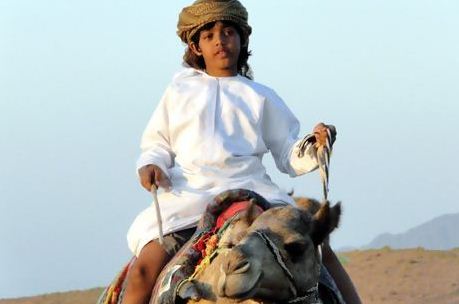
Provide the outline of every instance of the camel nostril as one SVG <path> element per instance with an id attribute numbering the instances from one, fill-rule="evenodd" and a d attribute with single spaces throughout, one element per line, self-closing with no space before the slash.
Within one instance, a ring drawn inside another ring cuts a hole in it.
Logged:
<path id="1" fill-rule="evenodd" d="M 244 260 L 239 262 L 238 262 L 235 266 L 229 269 L 230 270 L 232 274 L 239 274 L 247 272 L 250 268 L 250 262 L 246 260 Z"/>

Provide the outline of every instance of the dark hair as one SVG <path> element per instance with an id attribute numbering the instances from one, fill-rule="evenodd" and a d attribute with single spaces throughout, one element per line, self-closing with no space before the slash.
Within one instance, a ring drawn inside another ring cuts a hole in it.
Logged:
<path id="1" fill-rule="evenodd" d="M 237 67 L 237 73 L 249 79 L 253 79 L 252 71 L 248 63 L 248 59 L 252 52 L 248 50 L 248 42 L 242 32 L 240 28 L 236 23 L 229 21 L 222 21 L 225 25 L 232 26 L 236 29 L 240 37 L 241 41 L 241 47 L 238 60 Z M 191 47 L 187 46 L 183 59 L 188 65 L 196 69 L 205 70 L 205 65 L 204 58 L 195 54 L 190 48 Z M 204 30 L 209 30 L 215 25 L 214 21 L 203 26 L 190 40 L 196 44 L 196 46 L 199 42 L 200 32 Z"/>

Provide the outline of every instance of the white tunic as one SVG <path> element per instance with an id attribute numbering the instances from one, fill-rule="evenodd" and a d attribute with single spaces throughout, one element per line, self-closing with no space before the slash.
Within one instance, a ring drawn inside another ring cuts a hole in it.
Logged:
<path id="1" fill-rule="evenodd" d="M 165 234 L 195 226 L 210 201 L 219 193 L 229 189 L 242 188 L 254 191 L 271 201 L 293 202 L 292 198 L 271 181 L 262 163 L 262 156 L 270 150 L 279 170 L 292 176 L 300 175 L 318 168 L 314 148 L 310 148 L 301 159 L 296 154 L 298 140 L 299 122 L 278 95 L 271 89 L 239 75 L 232 77 L 212 77 L 201 71 L 191 68 L 186 68 L 175 76 L 152 116 L 143 134 L 141 144 L 142 153 L 137 163 L 137 169 L 149 164 L 156 164 L 169 176 L 172 186 L 171 191 L 160 193 L 158 197 L 163 221 L 163 230 Z M 131 226 L 128 233 L 128 244 L 133 253 L 138 255 L 143 246 L 152 240 L 158 238 L 158 228 L 154 207 L 150 206 L 140 213 Z"/>

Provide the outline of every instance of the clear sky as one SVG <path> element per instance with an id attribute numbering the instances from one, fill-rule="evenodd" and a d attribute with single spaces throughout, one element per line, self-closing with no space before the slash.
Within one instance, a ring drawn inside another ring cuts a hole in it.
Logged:
<path id="1" fill-rule="evenodd" d="M 137 183 L 134 166 L 139 150 L 139 138 L 148 119 L 173 74 L 179 70 L 184 47 L 175 34 L 178 11 L 192 1 L 50 0 L 0 0 L 0 298 L 101 286 L 109 282 L 130 256 L 125 239 L 126 231 L 137 213 L 150 204 L 150 197 Z M 337 125 L 338 137 L 331 162 L 330 199 L 343 202 L 344 213 L 341 226 L 332 238 L 334 248 L 363 245 L 382 232 L 399 233 L 441 214 L 459 212 L 458 144 L 459 116 L 459 2 L 454 0 L 306 1 L 245 0 L 253 32 L 250 46 L 254 54 L 250 60 L 257 81 L 273 87 L 284 99 L 302 123 L 302 133 L 308 133 L 319 120 Z M 292 179 L 278 173 L 269 158 L 266 163 L 274 180 L 287 190 L 294 188 L 296 194 L 321 198 L 320 178 L 316 173 Z"/>

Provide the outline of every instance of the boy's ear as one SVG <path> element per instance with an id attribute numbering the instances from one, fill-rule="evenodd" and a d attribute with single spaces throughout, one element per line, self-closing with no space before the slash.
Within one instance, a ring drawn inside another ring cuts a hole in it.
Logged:
<path id="1" fill-rule="evenodd" d="M 202 56 L 202 53 L 200 47 L 199 49 L 199 45 L 194 42 L 190 42 L 189 45 L 189 47 L 194 54 L 198 56 Z"/>

